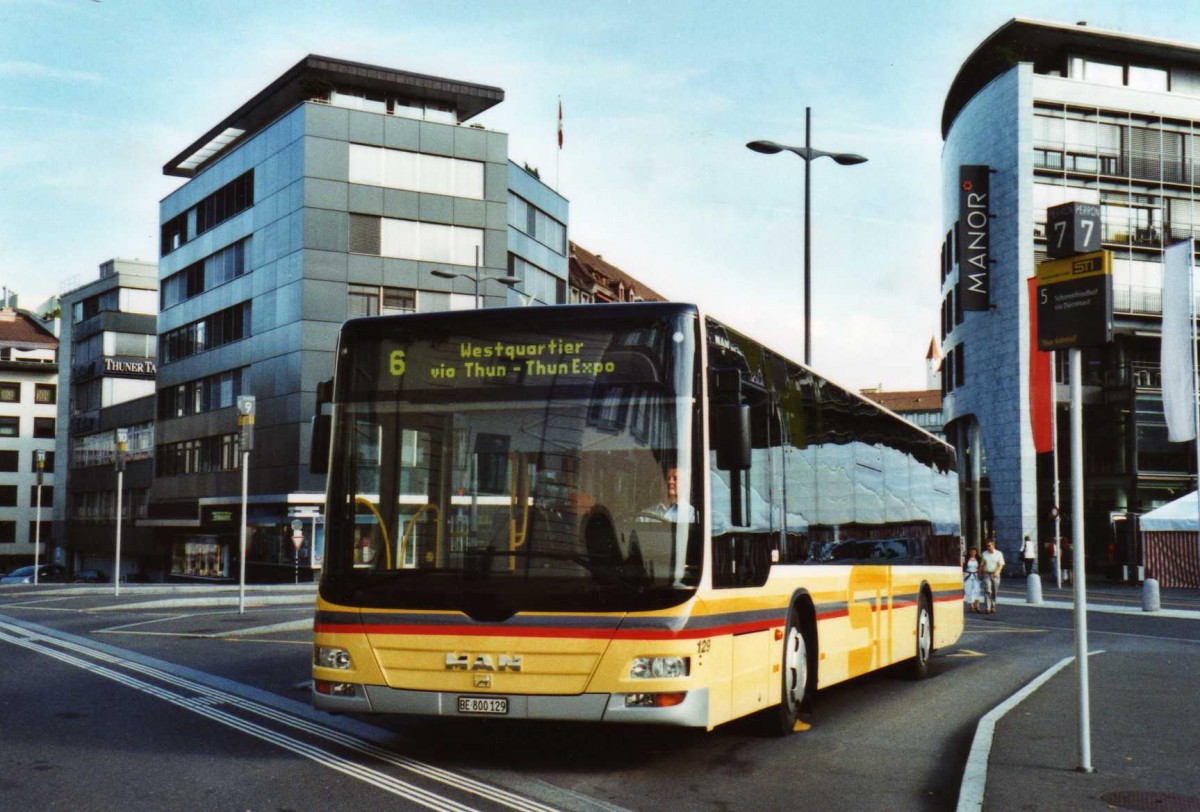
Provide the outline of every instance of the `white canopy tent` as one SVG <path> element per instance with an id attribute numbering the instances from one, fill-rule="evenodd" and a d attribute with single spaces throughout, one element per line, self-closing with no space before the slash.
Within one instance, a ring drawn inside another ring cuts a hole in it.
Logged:
<path id="1" fill-rule="evenodd" d="M 1161 507 L 1142 515 L 1140 519 L 1140 528 L 1144 532 L 1197 531 L 1198 521 L 1197 492 L 1191 492 Z"/>
<path id="2" fill-rule="evenodd" d="M 1200 588 L 1200 546 L 1198 538 L 1197 492 L 1192 492 L 1141 516 L 1140 526 L 1146 577 L 1156 579 L 1163 587 Z"/>

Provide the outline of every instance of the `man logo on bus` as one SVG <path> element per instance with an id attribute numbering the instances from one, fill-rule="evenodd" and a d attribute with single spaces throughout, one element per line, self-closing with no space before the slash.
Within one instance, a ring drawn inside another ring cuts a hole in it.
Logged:
<path id="1" fill-rule="evenodd" d="M 405 356 L 404 350 L 397 349 L 391 352 L 389 360 L 390 364 L 390 373 L 394 376 L 398 377 L 403 375 L 406 369 Z"/>
<path id="2" fill-rule="evenodd" d="M 474 671 L 503 671 L 507 670 L 517 672 L 522 670 L 522 655 L 502 654 L 495 656 L 488 654 L 474 654 L 452 652 L 445 654 L 445 670 Z"/>

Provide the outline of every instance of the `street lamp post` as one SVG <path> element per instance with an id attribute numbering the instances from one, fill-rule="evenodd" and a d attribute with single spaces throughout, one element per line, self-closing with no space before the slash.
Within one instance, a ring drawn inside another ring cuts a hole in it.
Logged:
<path id="1" fill-rule="evenodd" d="M 439 270 L 431 270 L 432 274 L 437 277 L 447 279 L 452 279 L 460 277 L 472 280 L 474 284 L 474 305 L 476 309 L 481 309 L 480 292 L 480 283 L 486 281 L 496 281 L 506 285 L 512 285 L 521 281 L 520 277 L 511 275 L 501 276 L 480 276 L 479 263 L 479 249 L 476 245 L 475 252 L 474 274 Z"/>
<path id="2" fill-rule="evenodd" d="M 124 428 L 117 428 L 114 435 L 115 447 L 115 461 L 117 476 L 116 514 L 114 570 L 113 576 L 114 584 L 114 596 L 120 595 L 121 545 L 123 497 L 123 477 L 128 438 L 128 430 Z"/>
<path id="3" fill-rule="evenodd" d="M 827 156 L 842 165 L 852 165 L 867 162 L 867 157 L 850 153 L 837 153 L 814 149 L 811 145 L 811 108 L 806 107 L 805 145 L 803 147 L 784 145 L 771 141 L 760 140 L 747 143 L 748 149 L 765 154 L 772 154 L 787 151 L 797 155 L 805 161 L 804 189 L 804 364 L 811 367 L 811 250 L 810 246 L 811 226 L 811 197 L 809 165 L 813 160 Z"/>
<path id="4" fill-rule="evenodd" d="M 43 477 L 45 462 L 45 450 L 35 450 L 36 483 L 35 543 L 35 561 L 33 583 L 38 585 L 38 574 L 40 567 L 40 531 Z"/>
<path id="5" fill-rule="evenodd" d="M 236 402 L 237 414 L 237 423 L 240 430 L 239 447 L 241 455 L 242 481 L 242 498 L 239 543 L 240 550 L 239 561 L 239 593 L 238 608 L 239 614 L 244 614 L 245 608 L 246 563 L 247 547 L 248 478 L 249 457 L 253 446 L 253 433 L 256 409 L 256 398 L 252 395 L 239 395 Z"/>

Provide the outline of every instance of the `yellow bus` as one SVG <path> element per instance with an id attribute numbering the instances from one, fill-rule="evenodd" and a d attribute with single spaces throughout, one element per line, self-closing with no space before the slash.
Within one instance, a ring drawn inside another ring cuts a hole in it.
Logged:
<path id="1" fill-rule="evenodd" d="M 803 727 L 816 690 L 905 660 L 914 677 L 925 676 L 934 649 L 954 643 L 963 628 L 958 482 L 953 448 L 866 399 L 836 385 L 683 303 L 486 309 L 351 320 L 341 330 L 334 380 L 320 386 L 313 440 L 315 470 L 328 470 L 326 546 L 314 627 L 313 705 L 332 712 L 641 723 L 711 728 L 753 713 L 779 735 Z"/>

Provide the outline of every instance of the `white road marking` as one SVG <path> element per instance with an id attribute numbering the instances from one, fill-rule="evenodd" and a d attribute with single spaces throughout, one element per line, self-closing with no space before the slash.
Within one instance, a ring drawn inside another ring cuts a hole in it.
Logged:
<path id="1" fill-rule="evenodd" d="M 979 721 L 965 768 L 960 790 L 957 808 L 957 812 L 976 812 L 983 809 L 989 756 L 996 725 L 1003 716 L 1018 705 L 1056 674 L 1074 661 L 1075 657 L 1069 657 L 1060 661 L 985 715 Z M 1103 650 L 1089 652 L 1089 656 L 1101 654 Z"/>
<path id="2" fill-rule="evenodd" d="M 379 760 L 414 774 L 523 812 L 555 812 L 554 808 L 483 782 L 405 757 L 367 741 L 214 688 L 133 661 L 17 626 L 0 623 L 0 639 L 118 682 L 295 753 L 332 769 L 429 808 L 449 812 L 469 812 L 472 808 L 319 748 L 213 707 L 217 704 L 242 710 Z M 187 697 L 65 652 L 59 648 L 135 672 L 199 696 Z"/>

